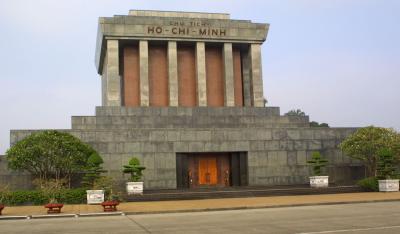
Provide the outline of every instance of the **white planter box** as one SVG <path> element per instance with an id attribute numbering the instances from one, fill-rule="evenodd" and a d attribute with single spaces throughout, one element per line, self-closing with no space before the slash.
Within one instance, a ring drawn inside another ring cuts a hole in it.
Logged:
<path id="1" fill-rule="evenodd" d="M 310 182 L 310 186 L 314 188 L 323 188 L 328 187 L 329 181 L 329 176 L 311 176 L 310 178 L 309 176 Z"/>
<path id="2" fill-rule="evenodd" d="M 104 190 L 86 190 L 87 194 L 87 204 L 99 204 L 103 202 L 104 202 Z"/>
<path id="3" fill-rule="evenodd" d="M 392 179 L 388 180 L 378 180 L 379 186 L 379 191 L 384 192 L 395 192 L 399 191 L 399 179 Z"/>
<path id="4" fill-rule="evenodd" d="M 128 195 L 137 194 L 143 194 L 143 182 L 127 182 L 126 185 L 126 187 Z"/>

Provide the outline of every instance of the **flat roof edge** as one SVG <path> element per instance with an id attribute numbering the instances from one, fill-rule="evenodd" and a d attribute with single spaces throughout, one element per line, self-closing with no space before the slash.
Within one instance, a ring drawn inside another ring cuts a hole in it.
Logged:
<path id="1" fill-rule="evenodd" d="M 181 18 L 179 17 L 186 18 L 198 18 L 217 19 L 230 19 L 230 14 L 226 13 L 218 13 L 198 12 L 194 12 L 174 11 L 167 11 L 147 10 L 130 10 L 128 15 L 133 16 L 140 16 L 161 17 L 174 17 Z"/>

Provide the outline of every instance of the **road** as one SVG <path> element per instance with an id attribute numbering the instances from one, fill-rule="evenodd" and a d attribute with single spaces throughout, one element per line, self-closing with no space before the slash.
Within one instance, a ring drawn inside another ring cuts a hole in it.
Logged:
<path id="1" fill-rule="evenodd" d="M 376 233 L 382 234 L 389 233 L 400 233 L 400 202 L 381 202 L 375 203 L 312 206 L 242 210 L 183 213 L 157 214 L 99 217 L 19 220 L 0 220 L 0 233 L 8 234 L 17 233 L 45 234 L 50 233 L 157 233 L 273 233 L 301 233 L 305 234 L 334 233 L 350 233 L 354 234 L 361 233 L 365 234 Z"/>

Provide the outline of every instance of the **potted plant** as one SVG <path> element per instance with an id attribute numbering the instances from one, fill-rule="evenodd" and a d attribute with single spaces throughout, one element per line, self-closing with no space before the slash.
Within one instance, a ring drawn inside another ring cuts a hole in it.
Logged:
<path id="1" fill-rule="evenodd" d="M 5 201 L 10 194 L 9 186 L 7 185 L 0 185 L 0 215 L 2 215 L 2 211 L 5 207 Z"/>
<path id="2" fill-rule="evenodd" d="M 117 211 L 117 207 L 120 203 L 119 198 L 120 197 L 116 195 L 111 192 L 107 198 L 108 199 L 100 204 L 103 206 L 103 211 L 106 212 L 112 212 Z"/>
<path id="3" fill-rule="evenodd" d="M 142 171 L 146 169 L 145 167 L 140 165 L 140 161 L 135 157 L 132 157 L 130 160 L 128 165 L 124 165 L 123 168 L 123 172 L 126 173 L 130 174 L 130 181 L 126 183 L 126 187 L 128 195 L 135 194 L 143 194 L 143 183 L 144 182 L 140 181 L 142 176 Z"/>
<path id="4" fill-rule="evenodd" d="M 110 177 L 105 176 L 101 176 L 101 177 L 95 180 L 94 185 L 95 188 L 98 188 L 103 190 L 106 198 L 107 199 L 99 204 L 104 207 L 103 208 L 105 212 L 113 211 L 117 211 L 117 207 L 120 203 L 119 198 L 116 194 L 113 193 L 113 186 L 114 182 L 112 178 Z"/>
<path id="5" fill-rule="evenodd" d="M 387 148 L 384 148 L 378 152 L 377 172 L 377 176 L 379 185 L 379 191 L 386 192 L 392 192 L 399 191 L 399 179 L 393 179 L 396 175 L 396 171 L 394 154 L 393 151 Z"/>
<path id="6" fill-rule="evenodd" d="M 321 169 L 325 167 L 326 166 L 328 161 L 326 159 L 322 158 L 320 153 L 318 152 L 313 152 L 312 155 L 312 159 L 307 161 L 308 164 L 312 166 L 313 176 L 309 176 L 310 182 L 310 186 L 314 188 L 319 188 L 328 187 L 329 181 L 329 176 L 321 176 Z"/>
<path id="7" fill-rule="evenodd" d="M 57 197 L 60 193 L 63 187 L 63 181 L 61 180 L 48 180 L 43 183 L 41 187 L 42 192 L 48 197 L 48 202 L 44 207 L 49 210 L 47 210 L 47 213 L 50 214 L 56 213 L 60 213 L 63 206 L 63 204 L 58 201 Z"/>
<path id="8" fill-rule="evenodd" d="M 95 187 L 95 181 L 99 179 L 101 177 L 101 173 L 103 173 L 107 171 L 103 169 L 101 165 L 104 162 L 100 155 L 96 152 L 92 153 L 87 160 L 87 164 L 85 172 L 85 174 L 82 179 L 82 185 L 87 188 L 89 189 L 86 190 L 87 196 L 87 204 L 99 204 L 104 201 L 104 196 L 105 190 L 101 189 Z"/>

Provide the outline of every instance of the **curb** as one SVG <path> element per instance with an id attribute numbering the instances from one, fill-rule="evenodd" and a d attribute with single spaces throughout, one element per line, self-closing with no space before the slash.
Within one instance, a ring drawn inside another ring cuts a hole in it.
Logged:
<path id="1" fill-rule="evenodd" d="M 29 216 L 31 220 L 32 219 L 39 219 L 56 218 L 66 218 L 71 217 L 76 218 L 77 216 L 77 214 L 53 214 L 49 215 L 33 215 Z"/>
<path id="2" fill-rule="evenodd" d="M 255 206 L 225 207 L 227 208 L 207 208 L 195 209 L 175 210 L 155 211 L 133 212 L 135 211 L 127 212 L 115 212 L 93 213 L 71 214 L 36 215 L 20 216 L 0 216 L 0 220 L 13 220 L 30 219 L 65 218 L 80 218 L 91 217 L 114 216 L 138 215 L 153 214 L 158 214 L 179 213 L 202 212 L 218 211 L 239 210 L 263 209 L 268 208 L 275 208 L 296 207 L 326 205 L 354 204 L 371 203 L 389 202 L 400 201 L 400 199 L 387 199 L 385 200 L 374 200 L 354 201 L 332 202 L 309 203 L 297 204 L 277 205 Z"/>
<path id="3" fill-rule="evenodd" d="M 0 220 L 13 220 L 26 219 L 30 219 L 30 216 L 0 216 Z"/>
<path id="4" fill-rule="evenodd" d="M 123 212 L 106 212 L 104 213 L 94 213 L 74 214 L 62 214 L 42 215 L 38 215 L 18 216 L 0 216 L 0 221 L 3 220 L 12 220 L 31 219 L 42 219 L 61 218 L 72 218 L 89 217 L 108 216 L 116 216 L 121 215 L 119 216 L 123 216 L 127 215 Z"/>
<path id="5" fill-rule="evenodd" d="M 123 212 L 105 212 L 103 213 L 89 213 L 77 214 L 78 217 L 88 217 L 105 216 L 116 216 L 120 215 L 123 216 L 127 215 Z"/>

